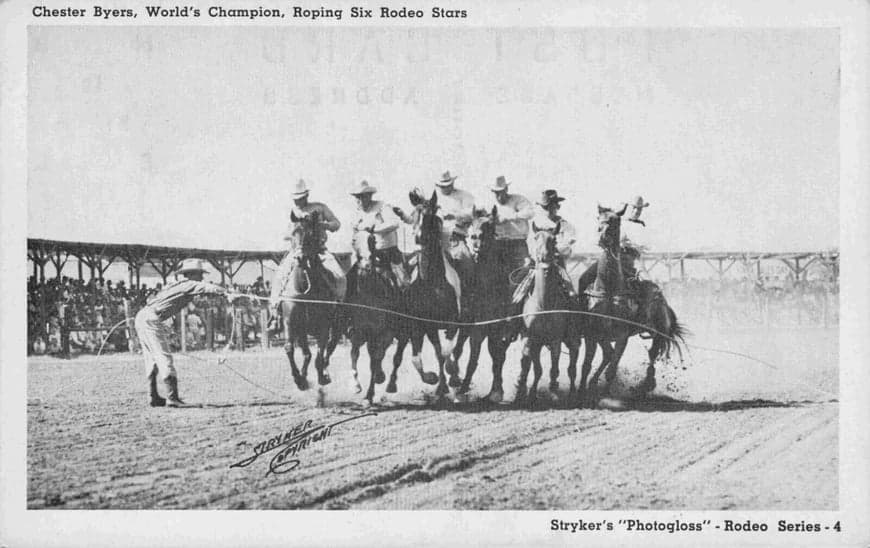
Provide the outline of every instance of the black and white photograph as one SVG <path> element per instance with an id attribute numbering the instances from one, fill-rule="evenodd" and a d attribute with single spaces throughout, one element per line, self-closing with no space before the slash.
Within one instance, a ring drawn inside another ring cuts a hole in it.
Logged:
<path id="1" fill-rule="evenodd" d="M 5 55 L 5 114 L 4 140 L 23 152 L 6 163 L 3 200 L 4 268 L 3 331 L 4 427 L 20 416 L 17 511 L 42 523 L 99 515 L 101 510 L 247 510 L 199 517 L 319 523 L 333 532 L 268 538 L 310 545 L 422 544 L 467 543 L 490 545 L 639 543 L 860 545 L 867 541 L 866 498 L 866 401 L 865 350 L 867 280 L 866 158 L 853 158 L 859 104 L 866 108 L 866 66 L 856 72 L 855 29 L 813 11 L 805 24 L 743 24 L 720 11 L 729 24 L 647 24 L 561 4 L 365 5 L 287 3 L 98 6 L 49 2 L 14 5 L 18 53 Z M 173 512 L 158 536 L 165 545 L 201 545 L 206 529 L 172 531 L 190 514 Z M 434 530 L 374 535 L 394 515 L 409 529 L 416 515 L 433 517 Z M 216 544 L 259 545 L 239 533 Z"/>

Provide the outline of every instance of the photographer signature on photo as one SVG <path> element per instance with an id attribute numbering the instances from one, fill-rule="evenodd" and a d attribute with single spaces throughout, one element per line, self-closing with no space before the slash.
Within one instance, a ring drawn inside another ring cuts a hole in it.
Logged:
<path id="1" fill-rule="evenodd" d="M 295 457 L 302 451 L 311 445 L 322 441 L 331 435 L 333 430 L 336 426 L 366 417 L 378 415 L 376 413 L 370 412 L 343 419 L 332 424 L 315 426 L 312 420 L 308 420 L 283 433 L 258 443 L 253 448 L 253 455 L 232 464 L 229 468 L 241 468 L 249 466 L 264 454 L 280 449 L 271 459 L 266 475 L 287 473 L 299 466 L 300 460 Z"/>

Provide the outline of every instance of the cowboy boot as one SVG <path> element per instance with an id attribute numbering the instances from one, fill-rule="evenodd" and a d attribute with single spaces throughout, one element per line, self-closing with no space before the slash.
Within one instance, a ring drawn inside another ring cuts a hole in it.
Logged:
<path id="1" fill-rule="evenodd" d="M 168 396 L 166 400 L 166 407 L 189 407 L 186 403 L 180 399 L 178 392 L 178 384 L 177 377 L 171 376 L 164 379 L 164 381 L 168 390 Z"/>
<path id="2" fill-rule="evenodd" d="M 150 389 L 150 407 L 162 407 L 166 405 L 166 399 L 160 396 L 157 390 L 157 374 L 156 370 L 149 375 Z"/>

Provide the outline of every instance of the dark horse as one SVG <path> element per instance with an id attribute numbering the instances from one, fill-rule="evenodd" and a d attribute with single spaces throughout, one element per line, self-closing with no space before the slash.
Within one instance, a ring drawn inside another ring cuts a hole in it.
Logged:
<path id="1" fill-rule="evenodd" d="M 349 336 L 351 347 L 352 386 L 356 392 L 362 391 L 358 379 L 357 363 L 359 359 L 361 347 L 366 344 L 370 362 L 370 382 L 365 397 L 366 405 L 372 405 L 374 398 L 375 385 L 383 383 L 385 379 L 382 363 L 386 350 L 393 340 L 397 324 L 396 318 L 388 312 L 397 309 L 400 297 L 390 276 L 390 268 L 389 259 L 378 255 L 375 249 L 375 237 L 370 231 L 364 245 L 360 242 L 355 242 L 357 260 L 348 277 L 348 289 L 349 297 L 346 302 L 350 305 L 346 312 L 349 323 Z"/>
<path id="2" fill-rule="evenodd" d="M 458 376 L 458 368 L 450 355 L 452 348 L 442 349 L 439 329 L 445 329 L 448 342 L 456 336 L 459 327 L 444 322 L 459 322 L 459 312 L 456 292 L 448 282 L 445 273 L 446 256 L 442 246 L 442 221 L 437 214 L 437 192 L 427 200 L 412 191 L 410 201 L 420 211 L 420 219 L 415 238 L 420 247 L 417 257 L 417 263 L 411 284 L 402 295 L 402 310 L 405 314 L 424 319 L 418 321 L 402 319 L 403 327 L 397 331 L 398 342 L 394 359 L 394 366 L 388 389 L 395 389 L 396 377 L 408 339 L 412 345 L 412 361 L 423 381 L 428 383 L 431 378 L 423 369 L 421 355 L 424 338 L 428 338 L 434 349 L 439 363 L 438 386 L 435 394 L 440 398 L 449 393 L 445 369 L 450 376 L 450 386 L 458 386 L 462 383 Z"/>
<path id="3" fill-rule="evenodd" d="M 556 239 L 561 225 L 557 225 L 553 231 L 542 230 L 535 233 L 535 256 L 534 285 L 523 306 L 523 319 L 526 329 L 526 337 L 521 360 L 521 369 L 515 403 L 534 405 L 537 399 L 537 389 L 542 373 L 540 354 L 542 346 L 547 346 L 551 357 L 550 386 L 551 395 L 555 397 L 555 391 L 558 386 L 558 364 L 563 342 L 569 349 L 569 374 L 573 391 L 577 360 L 579 353 L 580 340 L 576 328 L 576 315 L 559 313 L 538 314 L 542 312 L 560 310 L 570 310 L 576 308 L 562 286 L 561 277 L 556 264 Z M 534 377 L 528 393 L 526 383 L 530 366 L 534 364 Z"/>
<path id="4" fill-rule="evenodd" d="M 494 245 L 498 209 L 494 207 L 489 215 L 483 210 L 474 209 L 472 222 L 468 231 L 469 247 L 475 264 L 469 277 L 470 283 L 462 288 L 466 312 L 464 319 L 474 322 L 487 322 L 513 314 L 515 306 L 512 302 L 512 289 L 509 282 L 509 269 L 500 260 Z M 507 349 L 514 338 L 514 330 L 509 322 L 505 321 L 461 328 L 453 352 L 453 359 L 457 364 L 462 354 L 465 341 L 469 340 L 470 354 L 464 378 L 457 392 L 465 395 L 470 389 L 470 384 L 477 367 L 483 341 L 487 340 L 489 354 L 492 361 L 493 380 L 491 390 L 485 399 L 493 403 L 499 403 L 504 396 L 502 373 Z"/>
<path id="5" fill-rule="evenodd" d="M 603 360 L 588 386 L 588 390 L 595 390 L 601 372 L 606 369 L 607 386 L 604 393 L 608 394 L 616 375 L 619 362 L 630 337 L 636 335 L 652 339 L 652 344 L 648 351 L 649 362 L 645 379 L 635 391 L 640 395 L 645 395 L 655 388 L 655 363 L 660 358 L 669 358 L 671 349 L 675 348 L 681 356 L 680 342 L 684 342 L 685 328 L 678 321 L 659 287 L 651 281 L 639 281 L 632 287 L 627 287 L 622 265 L 620 244 L 621 218 L 627 208 L 617 211 L 599 206 L 599 245 L 603 250 L 597 263 L 593 265 L 582 275 L 577 292 L 581 294 L 581 308 L 591 314 L 584 317 L 581 328 L 585 337 L 586 349 L 579 389 L 581 397 L 586 396 L 587 380 L 597 344 L 602 349 Z M 594 281 L 590 290 L 587 284 L 594 275 Z M 616 347 L 610 346 L 615 341 Z"/>
<path id="6" fill-rule="evenodd" d="M 297 225 L 292 234 L 295 256 L 282 294 L 291 297 L 281 301 L 282 313 L 285 329 L 289 336 L 285 348 L 291 367 L 294 381 L 300 390 L 308 390 L 307 371 L 312 356 L 308 343 L 308 336 L 312 335 L 317 343 L 318 349 L 315 365 L 318 375 L 318 383 L 322 386 L 331 382 L 327 369 L 329 355 L 335 346 L 330 344 L 330 334 L 337 307 L 318 303 L 306 303 L 305 300 L 326 301 L 334 300 L 332 291 L 325 277 L 327 273 L 320 259 L 321 247 L 323 239 L 321 223 L 317 211 L 299 219 L 291 212 L 291 221 Z M 296 366 L 295 349 L 297 345 L 302 349 L 304 359 L 301 370 Z"/>

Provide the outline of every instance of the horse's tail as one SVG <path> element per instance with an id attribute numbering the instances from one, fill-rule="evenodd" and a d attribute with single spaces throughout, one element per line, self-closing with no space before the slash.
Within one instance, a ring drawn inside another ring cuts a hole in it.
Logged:
<path id="1" fill-rule="evenodd" d="M 686 344 L 685 339 L 690 333 L 686 326 L 678 321 L 676 314 L 673 310 L 666 302 L 662 302 L 663 306 L 660 314 L 657 314 L 657 319 L 655 329 L 660 332 L 654 335 L 653 340 L 654 345 L 659 349 L 658 353 L 653 358 L 653 362 L 660 357 L 669 358 L 672 349 L 675 349 L 682 361 L 682 345 Z"/>

